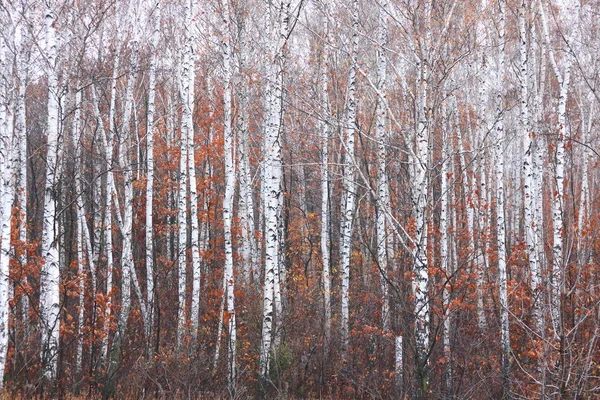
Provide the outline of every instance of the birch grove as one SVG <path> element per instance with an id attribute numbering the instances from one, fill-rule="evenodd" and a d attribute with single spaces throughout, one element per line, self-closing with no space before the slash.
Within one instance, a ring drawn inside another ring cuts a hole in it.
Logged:
<path id="1" fill-rule="evenodd" d="M 227 0 L 125 1 L 7 0 L 0 5 L 0 361 L 2 395 L 7 398 L 392 398 L 597 398 L 600 394 L 596 380 L 600 352 L 599 267 L 599 83 L 597 2 L 545 0 L 338 1 L 310 0 L 245 1 Z"/>

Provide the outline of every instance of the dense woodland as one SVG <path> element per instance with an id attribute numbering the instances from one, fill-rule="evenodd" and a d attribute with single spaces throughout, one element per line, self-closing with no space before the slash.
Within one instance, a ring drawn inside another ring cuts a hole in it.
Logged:
<path id="1" fill-rule="evenodd" d="M 594 0 L 2 0 L 0 4 L 0 364 L 4 396 L 107 398 L 258 398 L 577 399 L 600 398 L 600 167 L 600 63 L 600 4 Z"/>

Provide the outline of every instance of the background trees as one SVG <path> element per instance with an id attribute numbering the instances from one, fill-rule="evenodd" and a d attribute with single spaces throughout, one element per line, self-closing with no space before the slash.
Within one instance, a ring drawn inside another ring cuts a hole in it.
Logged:
<path id="1" fill-rule="evenodd" d="M 250 396 L 427 398 L 596 397 L 598 368 L 598 183 L 597 3 L 534 1 L 305 1 L 56 1 L 12 0 L 1 4 L 0 125 L 0 362 L 6 390 L 26 396 L 67 394 L 184 397 Z"/>

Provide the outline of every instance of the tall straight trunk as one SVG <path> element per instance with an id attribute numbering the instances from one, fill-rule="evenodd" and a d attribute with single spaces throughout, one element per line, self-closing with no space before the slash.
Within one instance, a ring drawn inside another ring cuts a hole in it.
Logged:
<path id="1" fill-rule="evenodd" d="M 568 136 L 568 128 L 566 120 L 566 110 L 567 100 L 573 56 L 571 50 L 565 53 L 562 73 L 556 60 L 549 34 L 545 8 L 542 1 L 539 2 L 545 44 L 547 48 L 549 58 L 559 85 L 560 92 L 558 102 L 558 126 L 556 127 L 557 135 L 555 143 L 554 166 L 554 180 L 552 210 L 553 231 L 552 264 L 552 269 L 550 277 L 550 314 L 552 319 L 554 334 L 557 339 L 562 334 L 561 307 L 561 297 L 564 293 L 564 277 L 563 273 L 564 265 L 563 253 L 564 211 L 563 207 L 564 189 L 565 140 Z M 579 2 L 575 0 L 574 5 L 577 9 L 568 9 L 569 13 L 578 15 L 579 7 Z M 568 40 L 577 39 L 568 37 Z M 565 15 L 564 19 L 570 17 Z"/>
<path id="2" fill-rule="evenodd" d="M 27 243 L 27 139 L 26 135 L 27 129 L 25 103 L 25 99 L 28 69 L 28 63 L 26 47 L 26 42 L 29 40 L 26 26 L 22 23 L 16 28 L 15 35 L 15 42 L 18 53 L 18 59 L 16 65 L 16 76 L 18 83 L 18 89 L 16 101 L 15 122 L 15 137 L 17 145 L 18 155 L 18 161 L 16 181 L 16 194 L 17 204 L 19 211 L 18 225 L 19 233 L 19 242 L 22 244 Z M 26 295 L 22 295 L 20 300 L 22 309 L 22 323 L 25 328 L 25 334 L 24 341 L 26 344 L 28 337 L 28 331 L 29 297 Z M 19 255 L 19 264 L 24 267 L 27 263 L 27 249 L 21 248 L 20 253 L 15 250 L 15 254 Z M 23 285 L 27 284 L 28 278 L 22 276 Z M 26 10 L 23 17 L 27 18 Z"/>
<path id="3" fill-rule="evenodd" d="M 322 135 L 321 166 L 321 245 L 322 267 L 322 275 L 324 310 L 325 347 L 328 348 L 331 338 L 331 320 L 332 316 L 331 305 L 331 277 L 330 254 L 330 223 L 329 218 L 330 214 L 329 199 L 329 143 L 331 132 L 329 119 L 330 115 L 330 109 L 328 96 L 329 86 L 328 72 L 329 66 L 329 52 L 328 43 L 323 43 L 321 73 L 321 108 L 322 118 L 320 126 L 320 131 Z"/>
<path id="4" fill-rule="evenodd" d="M 242 31 L 240 41 L 240 49 L 238 55 L 239 67 L 238 72 L 242 77 L 242 83 L 239 89 L 239 108 L 237 122 L 238 136 L 239 192 L 239 213 L 242 244 L 241 249 L 243 278 L 246 284 L 258 281 L 257 270 L 258 257 L 255 233 L 254 206 L 251 169 L 249 153 L 250 149 L 249 136 L 250 135 L 249 128 L 249 79 L 245 71 L 246 65 L 245 50 L 246 52 L 246 33 Z"/>
<path id="5" fill-rule="evenodd" d="M 200 244 L 202 239 L 199 225 L 198 210 L 198 200 L 196 171 L 195 144 L 195 132 L 193 120 L 194 106 L 195 60 L 193 46 L 196 40 L 192 34 L 189 41 L 190 51 L 189 78 L 188 88 L 186 92 L 187 97 L 182 118 L 187 119 L 186 126 L 188 153 L 187 165 L 188 171 L 190 202 L 190 233 L 192 257 L 192 294 L 190 314 L 191 326 L 191 335 L 194 341 L 197 337 L 199 326 L 199 314 L 201 274 Z M 190 2 L 190 9 L 191 8 L 194 3 Z"/>
<path id="6" fill-rule="evenodd" d="M 476 164 L 479 175 L 478 189 L 476 189 L 477 197 L 477 243 L 475 249 L 476 286 L 477 294 L 477 311 L 479 327 L 482 333 L 487 331 L 488 324 L 485 309 L 485 299 L 486 273 L 487 267 L 485 254 L 486 252 L 486 236 L 488 232 L 489 221 L 488 214 L 488 204 L 486 200 L 489 192 L 486 182 L 487 169 L 485 165 L 487 152 L 486 150 L 487 144 L 485 139 L 487 135 L 487 117 L 484 123 L 485 128 L 479 127 L 478 132 L 479 136 L 478 140 L 479 144 L 476 157 Z M 489 112 L 485 108 L 484 113 Z"/>
<path id="7" fill-rule="evenodd" d="M 533 313 L 535 326 L 539 335 L 543 334 L 544 326 L 542 310 L 543 300 L 541 291 L 542 279 L 541 270 L 539 262 L 536 241 L 534 213 L 534 204 L 535 194 L 533 157 L 534 153 L 533 133 L 531 129 L 529 107 L 529 96 L 527 40 L 526 22 L 525 18 L 526 10 L 526 2 L 522 1 L 519 8 L 519 32 L 520 36 L 519 49 L 520 57 L 519 78 L 520 84 L 521 124 L 523 131 L 524 148 L 526 152 L 523 166 L 524 179 L 525 183 L 524 188 L 525 205 L 524 209 L 525 215 L 525 225 L 526 241 L 531 277 L 533 297 Z"/>
<path id="8" fill-rule="evenodd" d="M 587 117 L 584 110 L 581 106 L 582 136 L 582 143 L 584 143 L 582 151 L 583 162 L 581 174 L 581 189 L 579 197 L 577 224 L 577 231 L 579 234 L 579 238 L 577 242 L 578 263 L 580 268 L 587 263 L 588 256 L 586 246 L 586 241 L 583 236 L 589 216 L 589 210 L 591 210 L 589 176 L 590 176 L 589 165 L 590 152 L 587 145 L 592 135 L 592 127 L 594 112 L 594 97 L 592 91 L 587 94 L 587 102 L 589 106 Z"/>
<path id="9" fill-rule="evenodd" d="M 490 110 L 488 106 L 490 94 L 490 64 L 488 47 L 490 46 L 490 39 L 483 20 L 480 18 L 477 29 L 477 39 L 482 44 L 478 82 L 478 122 L 475 132 L 476 137 L 472 137 L 472 146 L 476 143 L 474 155 L 474 172 L 471 196 L 476 196 L 478 200 L 472 199 L 473 207 L 477 217 L 472 220 L 471 238 L 473 242 L 474 258 L 474 266 L 476 277 L 477 307 L 478 325 L 482 333 L 487 331 L 487 321 L 485 309 L 484 295 L 486 267 L 485 261 L 486 243 L 485 237 L 488 225 L 488 205 L 486 201 L 488 190 L 486 183 L 486 170 L 485 165 L 488 131 L 490 127 Z M 488 5 L 487 0 L 483 0 L 481 6 L 481 12 L 486 14 Z"/>
<path id="10" fill-rule="evenodd" d="M 182 345 L 185 334 L 186 326 L 186 296 L 187 274 L 187 231 L 188 227 L 187 220 L 187 170 L 188 154 L 187 135 L 184 130 L 183 121 L 182 124 L 180 146 L 179 181 L 178 208 L 178 249 L 177 253 L 178 265 L 178 306 L 177 343 L 179 348 Z"/>
<path id="11" fill-rule="evenodd" d="M 153 244 L 153 197 L 154 175 L 154 132 L 157 124 L 155 100 L 156 96 L 156 82 L 157 56 L 160 28 L 160 3 L 158 0 L 154 9 L 155 15 L 153 16 L 155 23 L 151 47 L 152 53 L 149 70 L 149 85 L 148 104 L 146 138 L 147 156 L 146 210 L 145 219 L 145 238 L 146 252 L 145 256 L 146 266 L 146 302 L 147 306 L 146 321 L 144 322 L 147 345 L 149 352 L 152 348 L 152 337 L 154 321 L 154 270 L 153 255 L 154 251 Z"/>
<path id="12" fill-rule="evenodd" d="M 390 311 L 389 294 L 387 278 L 388 258 L 392 253 L 392 237 L 389 231 L 386 210 L 390 209 L 389 188 L 387 169 L 387 107 L 386 103 L 387 85 L 387 62 L 385 50 L 387 43 L 387 19 L 388 15 L 387 4 L 384 0 L 380 5 L 379 16 L 377 56 L 378 88 L 379 93 L 377 105 L 376 137 L 378 144 L 378 152 L 377 217 L 377 260 L 381 276 L 382 300 L 382 326 L 384 331 L 390 331 Z"/>
<path id="13" fill-rule="evenodd" d="M 547 67 L 546 48 L 543 44 L 540 44 L 540 52 L 539 63 L 537 61 L 537 54 L 534 50 L 531 57 L 532 61 L 529 65 L 533 71 L 539 64 L 539 77 L 533 80 L 535 89 L 534 98 L 534 112 L 532 120 L 532 131 L 535 135 L 535 141 L 533 162 L 534 192 L 534 229 L 537 247 L 536 249 L 540 272 L 545 262 L 544 256 L 545 254 L 543 229 L 543 187 L 545 155 L 543 136 L 539 132 L 544 106 L 542 103 L 544 97 Z M 530 35 L 532 42 L 537 36 L 535 32 L 536 23 L 531 24 L 531 31 Z"/>
<path id="14" fill-rule="evenodd" d="M 177 338 L 178 348 L 182 345 L 186 333 L 187 325 L 186 311 L 187 285 L 187 246 L 188 240 L 187 207 L 187 188 L 190 172 L 195 172 L 194 160 L 193 125 L 193 86 L 195 78 L 193 33 L 192 35 L 193 2 L 185 1 L 185 13 L 186 17 L 184 31 L 183 57 L 180 86 L 182 99 L 181 140 L 181 147 L 178 214 L 179 234 L 178 247 L 179 266 L 178 275 L 178 296 L 179 300 Z M 191 189 L 195 194 L 196 188 Z M 190 158 L 192 165 L 190 169 Z M 193 201 L 198 199 L 189 199 Z"/>
<path id="15" fill-rule="evenodd" d="M 449 147 L 451 143 L 451 136 L 444 134 L 442 140 L 442 153 L 440 203 L 440 249 L 441 271 L 445 273 L 445 280 L 443 288 L 442 299 L 444 316 L 442 332 L 443 334 L 443 348 L 445 360 L 445 368 L 446 398 L 450 399 L 453 398 L 452 370 L 451 355 L 452 357 L 450 338 L 451 340 L 451 323 L 449 306 L 450 304 L 450 284 L 449 280 L 453 273 L 453 269 L 450 262 L 449 219 L 449 203 L 448 199 L 450 192 L 449 188 L 450 164 L 451 160 L 450 156 Z M 441 112 L 444 118 L 449 119 L 451 115 L 447 112 Z M 447 120 L 446 127 L 451 126 Z M 458 112 L 458 110 L 453 110 L 453 112 Z"/>
<path id="16" fill-rule="evenodd" d="M 202 232 L 199 225 L 198 210 L 198 202 L 195 154 L 195 146 L 193 118 L 193 107 L 194 103 L 193 99 L 194 87 L 194 64 L 192 60 L 191 66 L 189 100 L 191 114 L 184 116 L 189 119 L 188 126 L 188 176 L 190 189 L 190 228 L 192 259 L 192 294 L 190 314 L 192 334 L 192 338 L 196 340 L 199 326 L 200 290 L 202 265 L 201 264 L 200 249 L 202 241 Z"/>
<path id="17" fill-rule="evenodd" d="M 498 66 L 496 80 L 496 84 L 498 92 L 496 98 L 496 222 L 498 253 L 498 278 L 499 284 L 500 318 L 502 361 L 502 374 L 504 395 L 509 397 L 510 391 L 510 337 L 508 293 L 506 255 L 506 240 L 504 194 L 504 157 L 505 143 L 504 120 L 504 103 L 503 92 L 505 73 L 505 0 L 500 0 L 498 4 L 499 19 L 498 24 L 498 40 L 499 44 L 498 53 Z"/>
<path id="18" fill-rule="evenodd" d="M 556 142 L 555 165 L 555 183 L 552 207 L 553 225 L 553 256 L 551 280 L 551 311 L 554 327 L 554 332 L 558 335 L 561 330 L 561 297 L 564 292 L 564 277 L 563 242 L 564 222 L 563 207 L 565 172 L 564 168 L 565 162 L 565 139 L 568 138 L 568 128 L 566 120 L 566 108 L 570 75 L 570 64 L 565 70 L 563 79 L 560 85 L 560 92 L 558 108 L 558 136 Z"/>
<path id="19" fill-rule="evenodd" d="M 413 269 L 414 273 L 412 287 L 415 299 L 414 306 L 415 324 L 416 360 L 417 395 L 421 396 L 426 389 L 428 384 L 427 368 L 429 354 L 430 310 L 428 288 L 429 282 L 427 248 L 428 236 L 428 225 L 426 216 L 429 188 L 428 178 L 429 168 L 429 126 L 428 93 L 429 71 L 427 56 L 429 46 L 431 42 L 431 32 L 430 25 L 431 19 L 432 1 L 428 0 L 425 5 L 423 16 L 426 31 L 417 56 L 417 89 L 417 105 L 416 153 L 412 162 L 412 190 L 413 214 L 415 222 Z"/>
<path id="20" fill-rule="evenodd" d="M 76 172 L 75 180 L 76 194 L 76 222 L 77 234 L 76 238 L 77 268 L 77 278 L 79 282 L 78 314 L 76 361 L 76 374 L 80 374 L 83 369 L 83 337 L 85 310 L 85 283 L 84 260 L 84 225 L 86 225 L 83 194 L 83 163 L 75 166 Z M 77 91 L 75 95 L 75 109 L 72 124 L 72 129 L 70 139 L 72 146 L 79 145 L 78 156 L 80 163 L 83 153 L 83 148 L 80 124 L 81 112 L 81 99 L 82 95 L 81 91 Z"/>
<path id="21" fill-rule="evenodd" d="M 106 175 L 105 186 L 106 197 L 105 204 L 105 210 L 102 233 L 104 237 L 106 260 L 106 273 L 105 277 L 106 283 L 106 304 L 103 312 L 104 320 L 101 356 L 103 360 L 108 361 L 109 351 L 110 323 L 112 311 L 112 299 L 111 301 L 113 278 L 112 271 L 113 265 L 112 214 L 114 178 L 112 169 L 113 149 L 114 118 L 116 107 L 116 80 L 119 61 L 117 55 L 115 55 L 112 78 L 111 97 L 109 108 L 109 129 L 107 133 L 100 112 L 97 96 L 93 87 L 91 90 L 93 101 L 93 108 L 94 114 L 100 135 L 100 142 L 105 149 L 106 167 L 107 171 Z"/>
<path id="22" fill-rule="evenodd" d="M 279 219 L 282 215 L 280 197 L 284 195 L 281 191 L 282 175 L 282 140 L 281 136 L 283 88 L 283 65 L 285 58 L 285 44 L 287 39 L 289 18 L 288 12 L 290 4 L 288 0 L 281 0 L 275 8 L 278 13 L 279 20 L 276 24 L 273 18 L 269 18 L 270 37 L 268 54 L 272 59 L 267 75 L 269 81 L 266 93 L 267 111 L 267 125 L 265 130 L 263 176 L 262 194 L 265 219 L 265 266 L 263 296 L 263 314 L 261 347 L 259 363 L 259 372 L 263 389 L 269 378 L 270 362 L 273 337 L 273 323 L 276 316 L 274 311 L 276 275 L 280 270 L 279 243 Z"/>
<path id="23" fill-rule="evenodd" d="M 356 121 L 356 76 L 359 27 L 359 15 L 358 0 L 353 0 L 351 9 L 352 15 L 352 28 L 350 54 L 350 68 L 348 82 L 347 113 L 347 123 L 344 141 L 345 158 L 343 167 L 342 184 L 343 195 L 342 214 L 340 230 L 340 269 L 342 277 L 341 296 L 341 335 L 342 357 L 345 361 L 348 355 L 349 347 L 349 309 L 350 259 L 352 247 L 353 228 L 356 193 L 354 148 L 355 144 L 355 135 L 357 130 Z"/>
<path id="24" fill-rule="evenodd" d="M 232 233 L 233 203 L 235 184 L 234 148 L 234 133 L 232 127 L 232 89 L 231 85 L 232 73 L 232 50 L 230 42 L 230 25 L 229 0 L 222 0 L 224 33 L 222 42 L 224 77 L 224 147 L 225 169 L 225 195 L 223 201 L 224 235 L 225 256 L 224 279 L 227 302 L 228 324 L 228 387 L 231 394 L 235 394 L 236 388 L 236 341 L 237 337 L 235 307 L 234 284 L 233 252 Z"/>
<path id="25" fill-rule="evenodd" d="M 137 72 L 137 48 L 138 44 L 135 40 L 131 45 L 130 72 L 125 97 L 121 134 L 118 151 L 118 159 L 123 175 L 124 188 L 123 193 L 123 211 L 118 207 L 116 212 L 122 237 L 121 278 L 121 307 L 117 324 L 117 328 L 112 347 L 108 375 L 110 382 L 108 386 L 109 391 L 114 389 L 114 379 L 121 360 L 122 345 L 127 327 L 131 306 L 131 288 L 132 282 L 136 290 L 143 320 L 145 320 L 145 302 L 141 295 L 134 268 L 133 249 L 133 198 L 134 194 L 133 183 L 133 165 L 130 154 L 133 143 L 133 135 L 137 135 L 136 131 L 132 133 L 130 126 L 134 97 L 134 90 Z M 113 200 L 117 206 L 119 202 L 113 180 Z"/>
<path id="26" fill-rule="evenodd" d="M 12 95 L 10 86 L 11 80 L 11 59 L 7 55 L 7 48 L 4 40 L 0 44 L 0 72 L 7 75 L 0 80 L 0 375 L 1 379 L 0 388 L 2 388 L 7 356 L 9 333 L 9 323 L 11 292 L 11 284 L 9 280 L 9 271 L 11 255 L 10 250 L 11 243 L 12 211 L 12 206 L 15 195 L 15 180 L 18 168 L 15 147 L 16 143 L 11 132 L 13 127 L 12 108 Z"/>
<path id="27" fill-rule="evenodd" d="M 44 259 L 40 277 L 40 302 L 39 311 L 40 315 L 42 347 L 41 358 L 45 378 L 52 381 L 56 375 L 58 362 L 59 335 L 60 325 L 60 276 L 58 242 L 55 225 L 57 221 L 55 188 L 58 163 L 57 156 L 59 144 L 58 125 L 59 108 L 58 99 L 58 77 L 56 69 L 57 49 L 54 3 L 50 2 L 45 12 L 46 38 L 46 51 L 48 86 L 47 141 L 46 170 L 43 222 L 42 245 L 42 255 Z"/>

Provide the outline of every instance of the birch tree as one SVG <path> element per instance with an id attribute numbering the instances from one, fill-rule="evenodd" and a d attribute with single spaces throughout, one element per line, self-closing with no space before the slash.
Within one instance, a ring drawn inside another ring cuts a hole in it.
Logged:
<path id="1" fill-rule="evenodd" d="M 505 224 L 504 177 L 504 156 L 506 145 L 504 126 L 504 103 L 503 90 L 505 79 L 505 20 L 506 16 L 504 0 L 499 0 L 498 5 L 498 45 L 496 80 L 496 145 L 495 149 L 496 169 L 496 222 L 498 253 L 498 273 L 500 312 L 501 343 L 502 357 L 501 364 L 504 396 L 510 395 L 510 385 L 509 381 L 510 369 L 510 335 L 508 293 L 506 234 Z"/>
<path id="2" fill-rule="evenodd" d="M 225 169 L 225 195 L 223 204 L 225 259 L 224 274 L 224 289 L 227 298 L 228 328 L 228 387 L 231 394 L 235 394 L 236 388 L 236 342 L 237 338 L 234 290 L 235 286 L 233 264 L 232 226 L 233 210 L 233 201 L 235 185 L 234 148 L 234 134 L 232 126 L 232 89 L 231 85 L 232 73 L 232 50 L 230 42 L 230 23 L 229 0 L 222 0 L 224 29 L 222 47 L 223 56 L 224 82 L 224 147 Z"/>
<path id="3" fill-rule="evenodd" d="M 343 140 L 344 154 L 344 161 L 342 177 L 342 213 L 340 231 L 340 269 L 342 277 L 341 298 L 341 324 L 342 358 L 346 360 L 350 344 L 349 331 L 349 310 L 350 258 L 352 247 L 353 227 L 356 196 L 355 168 L 354 164 L 356 124 L 356 73 L 358 52 L 359 16 L 358 0 L 354 0 L 351 5 L 351 19 L 350 68 L 348 82 L 348 94 L 346 107 L 347 123 Z"/>
<path id="4" fill-rule="evenodd" d="M 39 310 L 40 314 L 42 346 L 41 358 L 44 369 L 44 375 L 47 380 L 52 381 L 56 375 L 58 358 L 60 322 L 59 312 L 60 308 L 60 273 L 57 232 L 56 197 L 56 174 L 58 166 L 57 154 L 60 144 L 58 118 L 59 117 L 57 59 L 58 45 L 56 37 L 56 14 L 54 2 L 49 2 L 45 12 L 45 32 L 47 69 L 46 73 L 48 80 L 47 148 L 46 161 L 47 168 L 45 180 L 44 213 L 44 220 L 42 240 L 42 253 L 44 260 L 40 277 L 40 301 Z"/>
<path id="5" fill-rule="evenodd" d="M 178 255 L 178 289 L 179 297 L 178 320 L 178 348 L 182 345 L 186 330 L 186 303 L 187 293 L 186 289 L 187 279 L 187 247 L 188 243 L 187 200 L 189 174 L 191 170 L 188 166 L 193 155 L 193 143 L 189 143 L 191 137 L 193 141 L 192 113 L 193 109 L 193 83 L 195 79 L 195 70 L 193 58 L 194 54 L 194 47 L 192 31 L 193 4 L 186 0 L 185 7 L 184 41 L 182 67 L 180 78 L 180 89 L 183 102 L 182 111 L 181 130 L 179 191 L 178 204 L 178 222 L 179 226 Z"/>
<path id="6" fill-rule="evenodd" d="M 154 28 L 152 36 L 151 49 L 152 52 L 149 69 L 149 85 L 146 138 L 147 152 L 147 172 L 146 195 L 145 234 L 146 256 L 146 297 L 147 311 L 145 324 L 146 328 L 146 339 L 148 343 L 148 348 L 152 349 L 152 337 L 154 321 L 154 261 L 153 213 L 154 164 L 154 133 L 157 122 L 155 101 L 156 97 L 157 54 L 159 41 L 161 16 L 160 11 L 160 2 L 156 0 L 156 6 L 154 9 Z"/>
<path id="7" fill-rule="evenodd" d="M 426 215 L 427 208 L 429 161 L 429 111 L 428 98 L 429 68 L 428 61 L 429 47 L 432 39 L 430 26 L 431 22 L 432 1 L 427 1 L 420 17 L 425 30 L 422 40 L 415 56 L 417 78 L 416 83 L 416 141 L 414 157 L 411 161 L 412 199 L 413 213 L 415 220 L 413 281 L 412 286 L 415 298 L 414 308 L 417 373 L 418 381 L 422 391 L 427 388 L 427 367 L 429 352 L 430 312 L 428 288 L 429 281 L 427 252 L 428 230 Z"/>
<path id="8" fill-rule="evenodd" d="M 378 145 L 378 180 L 377 189 L 378 193 L 377 202 L 377 260 L 381 276 L 382 298 L 382 326 L 385 331 L 390 331 L 390 309 L 387 277 L 388 259 L 392 251 L 392 237 L 388 230 L 388 225 L 386 211 L 390 209 L 389 186 L 388 182 L 386 145 L 387 135 L 387 107 L 385 103 L 387 90 L 387 61 L 385 51 L 387 43 L 387 20 L 388 16 L 387 3 L 383 2 L 380 6 L 379 15 L 377 59 L 378 81 L 378 92 L 384 96 L 377 99 L 377 111 L 376 134 Z"/>
<path id="9" fill-rule="evenodd" d="M 267 89 L 265 94 L 267 102 L 264 152 L 263 181 L 261 185 L 265 210 L 265 265 L 263 295 L 263 309 L 261 346 L 259 364 L 259 375 L 263 386 L 268 382 L 272 345 L 273 325 L 275 314 L 275 280 L 280 268 L 279 249 L 279 218 L 281 218 L 280 199 L 283 194 L 281 189 L 282 175 L 282 143 L 281 120 L 283 93 L 283 79 L 285 56 L 285 46 L 288 35 L 290 1 L 285 0 L 276 3 L 273 8 L 268 11 L 269 42 L 267 55 L 270 59 L 271 65 L 267 70 Z M 274 19 L 275 15 L 269 16 L 272 13 L 276 14 L 278 20 Z"/>
<path id="10" fill-rule="evenodd" d="M 9 275 L 11 239 L 12 204 L 15 194 L 15 181 L 18 166 L 15 157 L 18 153 L 15 148 L 15 139 L 11 133 L 14 121 L 13 111 L 12 78 L 12 60 L 8 53 L 9 47 L 7 43 L 10 38 L 4 38 L 0 42 L 0 163 L 0 203 L 0 330 L 0 376 L 4 377 L 7 358 L 9 335 L 9 323 L 10 308 L 9 304 L 11 293 Z M 4 385 L 2 380 L 0 388 Z"/>
<path id="11" fill-rule="evenodd" d="M 562 328 L 561 315 L 561 298 L 564 293 L 565 286 L 563 273 L 564 267 L 563 251 L 564 219 L 564 206 L 563 202 L 564 196 L 565 166 L 565 143 L 568 133 L 566 110 L 572 63 L 573 57 L 571 52 L 567 52 L 564 58 L 562 71 L 556 59 L 554 50 L 549 37 L 549 30 L 543 1 L 539 2 L 545 43 L 554 73 L 559 85 L 559 94 L 557 111 L 558 123 L 556 129 L 558 133 L 555 143 L 554 166 L 554 183 L 552 209 L 553 233 L 552 270 L 550 278 L 550 312 L 556 337 L 560 335 Z M 563 10 L 564 19 L 575 23 L 579 21 L 578 15 L 580 7 L 579 1 L 570 1 L 563 4 Z M 568 37 L 569 41 L 574 38 L 578 28 L 574 25 L 572 36 Z"/>
<path id="12" fill-rule="evenodd" d="M 327 347 L 331 339 L 331 321 L 332 317 L 331 302 L 331 274 L 330 251 L 330 223 L 329 218 L 330 212 L 329 201 L 330 203 L 329 174 L 329 158 L 330 124 L 328 120 L 330 115 L 330 108 L 328 96 L 329 86 L 328 69 L 330 65 L 328 43 L 323 43 L 322 51 L 320 92 L 321 98 L 321 111 L 322 115 L 320 127 L 322 145 L 321 150 L 321 166 L 320 170 L 321 176 L 321 246 L 322 266 L 323 302 L 325 321 L 324 325 L 326 345 Z M 327 37 L 329 32 L 327 26 Z"/>

